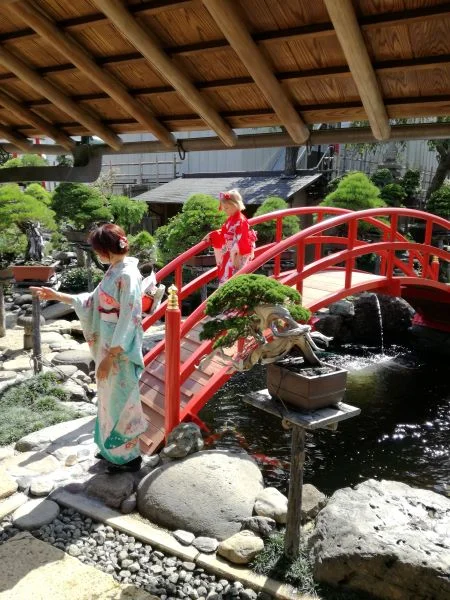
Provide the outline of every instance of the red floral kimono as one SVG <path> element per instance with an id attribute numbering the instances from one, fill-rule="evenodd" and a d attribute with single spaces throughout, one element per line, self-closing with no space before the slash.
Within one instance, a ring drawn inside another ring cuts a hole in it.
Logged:
<path id="1" fill-rule="evenodd" d="M 210 237 L 211 242 L 215 251 L 216 259 L 219 272 L 219 282 L 224 283 L 249 262 L 253 258 L 256 239 L 256 232 L 250 228 L 247 218 L 242 213 L 238 211 L 227 219 L 221 229 L 211 232 Z"/>

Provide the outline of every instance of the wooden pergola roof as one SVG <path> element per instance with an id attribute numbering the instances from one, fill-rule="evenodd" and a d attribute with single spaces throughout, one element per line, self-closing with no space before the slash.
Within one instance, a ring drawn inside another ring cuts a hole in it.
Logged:
<path id="1" fill-rule="evenodd" d="M 390 119 L 450 115 L 450 3 L 439 0 L 41 0 L 0 0 L 0 138 L 21 151 L 30 151 L 31 138 L 42 135 L 52 138 L 60 148 L 70 151 L 75 147 L 72 136 L 97 135 L 113 152 L 122 150 L 121 133 L 152 132 L 163 148 L 175 148 L 177 131 L 212 130 L 223 147 L 240 146 L 234 129 L 281 126 L 291 145 L 308 143 L 312 124 L 368 120 L 374 139 L 387 140 L 391 134 Z"/>

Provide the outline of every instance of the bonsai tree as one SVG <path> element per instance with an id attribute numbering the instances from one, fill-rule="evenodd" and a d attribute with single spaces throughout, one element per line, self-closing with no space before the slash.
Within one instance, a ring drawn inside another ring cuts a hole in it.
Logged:
<path id="1" fill-rule="evenodd" d="M 161 226 L 156 230 L 155 235 L 160 260 L 165 263 L 169 262 L 177 256 L 201 241 L 208 232 L 220 228 L 226 218 L 224 213 L 219 210 L 219 202 L 214 197 L 204 194 L 193 194 L 186 202 L 183 206 L 182 211 L 170 219 L 167 225 Z"/>
<path id="2" fill-rule="evenodd" d="M 404 201 L 407 206 L 411 206 L 415 204 L 416 198 L 421 190 L 420 185 L 421 181 L 421 177 L 420 170 L 416 169 L 408 169 L 405 173 L 403 177 L 399 182 L 402 187 L 404 191 L 406 196 Z"/>
<path id="3" fill-rule="evenodd" d="M 394 178 L 392 173 L 390 169 L 386 168 L 378 168 L 372 175 L 370 179 L 381 191 L 384 187 L 389 184 L 394 183 Z"/>
<path id="4" fill-rule="evenodd" d="M 124 195 L 111 195 L 108 200 L 110 209 L 115 223 L 119 224 L 128 234 L 132 227 L 139 224 L 146 213 L 148 208 L 145 201 L 134 200 Z"/>
<path id="5" fill-rule="evenodd" d="M 285 200 L 280 197 L 272 196 L 267 198 L 257 210 L 254 216 L 264 215 L 272 212 L 289 208 L 289 206 Z M 260 223 L 254 227 L 258 235 L 258 241 L 263 244 L 275 241 L 276 227 L 276 222 L 273 220 L 268 222 Z M 288 216 L 283 219 L 282 234 L 283 238 L 289 237 L 300 230 L 298 217 L 294 216 Z"/>
<path id="6" fill-rule="evenodd" d="M 306 322 L 310 316 L 310 311 L 301 305 L 301 296 L 299 292 L 288 286 L 262 275 L 239 275 L 231 279 L 218 289 L 207 301 L 205 313 L 213 319 L 204 323 L 200 338 L 214 340 L 213 346 L 215 349 L 234 345 L 240 338 L 263 336 L 263 332 L 260 328 L 260 318 L 255 311 L 259 305 L 280 305 L 285 308 L 293 319 L 298 322 Z"/>
<path id="7" fill-rule="evenodd" d="M 388 206 L 395 207 L 399 207 L 403 205 L 403 201 L 406 199 L 407 195 L 404 189 L 401 184 L 397 183 L 389 183 L 382 188 L 380 195 L 381 198 L 385 201 Z"/>
<path id="8" fill-rule="evenodd" d="M 0 221 L 5 230 L 15 231 L 17 235 L 24 234 L 28 240 L 25 254 L 25 261 L 38 261 L 42 260 L 43 242 L 39 227 L 43 226 L 51 230 L 55 230 L 54 212 L 48 207 L 49 194 L 38 184 L 30 184 L 23 193 L 17 184 L 0 185 Z"/>
<path id="9" fill-rule="evenodd" d="M 56 188 L 53 196 L 51 205 L 57 216 L 57 221 L 67 223 L 77 229 L 86 230 L 93 224 L 97 222 L 110 221 L 112 217 L 111 211 L 107 204 L 107 199 L 96 189 L 85 184 L 69 183 L 61 183 Z"/>
<path id="10" fill-rule="evenodd" d="M 442 217 L 446 219 L 450 219 L 450 185 L 444 185 L 433 193 L 427 203 L 426 207 L 427 211 L 436 215 Z"/>
<path id="11" fill-rule="evenodd" d="M 363 172 L 355 172 L 344 177 L 338 185 L 335 191 L 328 194 L 320 204 L 323 206 L 331 206 L 354 210 L 364 210 L 373 208 L 386 206 L 385 202 L 380 198 L 380 190 L 369 179 Z"/>
<path id="12" fill-rule="evenodd" d="M 149 262 L 154 263 L 156 256 L 155 238 L 148 232 L 144 230 L 129 238 L 130 253 L 142 262 Z"/>

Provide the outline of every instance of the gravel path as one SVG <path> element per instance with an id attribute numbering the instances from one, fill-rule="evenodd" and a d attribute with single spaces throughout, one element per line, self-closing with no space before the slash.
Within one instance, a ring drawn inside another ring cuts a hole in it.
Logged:
<path id="1" fill-rule="evenodd" d="M 187 562 L 172 556 L 165 556 L 160 550 L 155 550 L 148 544 L 142 543 L 133 537 L 115 530 L 111 527 L 95 521 L 78 513 L 72 509 L 62 508 L 58 518 L 48 525 L 31 532 L 36 538 L 49 543 L 75 557 L 85 564 L 94 566 L 111 575 L 119 582 L 140 587 L 164 600 L 180 599 L 201 600 L 254 600 L 270 600 L 271 596 L 263 592 L 258 594 L 253 590 L 245 587 L 238 581 L 231 582 L 225 579 L 207 573 L 192 562 Z M 10 515 L 0 522 L 0 543 L 4 542 L 21 531 L 12 525 Z"/>

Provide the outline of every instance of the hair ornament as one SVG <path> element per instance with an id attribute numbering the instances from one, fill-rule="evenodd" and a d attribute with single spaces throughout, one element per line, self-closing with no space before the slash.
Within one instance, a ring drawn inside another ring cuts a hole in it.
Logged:
<path id="1" fill-rule="evenodd" d="M 219 197 L 220 200 L 230 200 L 231 198 L 231 196 L 229 192 L 220 192 Z"/>
<path id="2" fill-rule="evenodd" d="M 122 236 L 120 236 L 119 239 L 119 247 L 122 249 L 126 248 L 127 244 L 128 246 L 128 241 L 126 237 Z"/>

